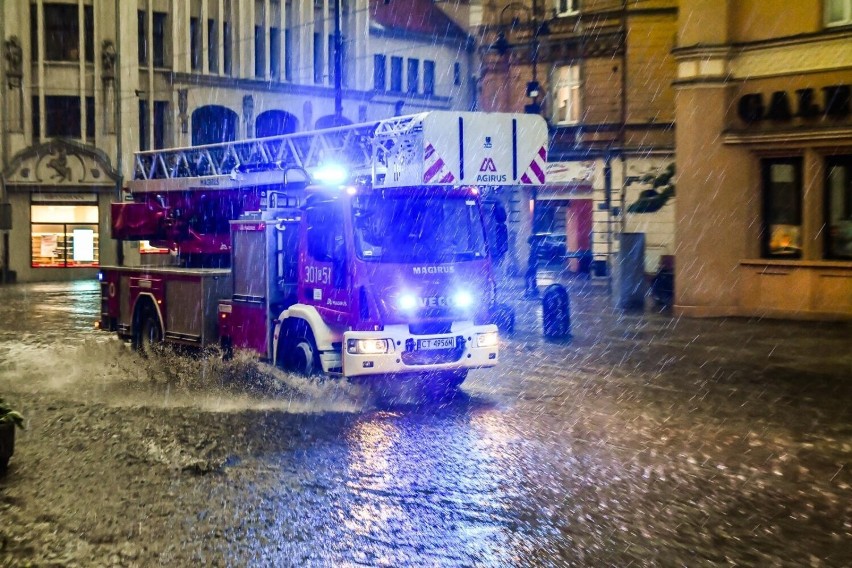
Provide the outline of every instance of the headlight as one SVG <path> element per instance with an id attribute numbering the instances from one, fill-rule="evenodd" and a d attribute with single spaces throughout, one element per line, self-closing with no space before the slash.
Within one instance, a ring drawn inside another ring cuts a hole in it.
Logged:
<path id="1" fill-rule="evenodd" d="M 408 311 L 409 310 L 413 310 L 417 305 L 417 297 L 412 294 L 403 294 L 397 298 L 397 303 L 400 309 Z"/>
<path id="2" fill-rule="evenodd" d="M 393 351 L 393 341 L 389 339 L 349 339 L 347 342 L 347 352 L 351 354 L 383 354 Z"/>
<path id="3" fill-rule="evenodd" d="M 498 332 L 489 332 L 477 334 L 477 347 L 495 347 L 498 343 Z"/>
<path id="4" fill-rule="evenodd" d="M 470 307 L 473 303 L 473 296 L 469 292 L 465 291 L 458 291 L 453 297 L 453 301 L 456 307 L 461 308 L 465 308 Z"/>

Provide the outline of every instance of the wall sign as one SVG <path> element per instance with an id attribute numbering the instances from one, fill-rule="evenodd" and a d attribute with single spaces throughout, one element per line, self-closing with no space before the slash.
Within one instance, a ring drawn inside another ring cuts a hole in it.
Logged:
<path id="1" fill-rule="evenodd" d="M 767 104 L 762 93 L 751 93 L 743 95 L 739 100 L 738 107 L 738 116 L 745 122 L 750 124 L 759 122 L 763 120 L 782 121 L 788 121 L 796 117 L 808 119 L 813 119 L 823 116 L 834 118 L 844 118 L 850 116 L 850 100 L 852 96 L 852 88 L 848 85 L 834 85 L 821 88 L 822 97 L 818 96 L 817 89 L 811 88 L 797 89 L 793 95 L 785 91 L 776 91 L 771 94 Z"/>

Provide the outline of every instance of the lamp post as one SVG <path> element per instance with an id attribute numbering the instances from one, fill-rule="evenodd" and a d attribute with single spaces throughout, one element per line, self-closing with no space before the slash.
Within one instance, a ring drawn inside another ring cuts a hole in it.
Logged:
<path id="1" fill-rule="evenodd" d="M 499 17 L 499 29 L 497 39 L 490 47 L 503 57 L 514 47 L 529 45 L 532 76 L 530 81 L 526 85 L 525 95 L 532 101 L 525 106 L 525 113 L 538 114 L 542 111 L 538 100 L 541 90 L 537 75 L 538 54 L 539 48 L 539 37 L 550 33 L 549 27 L 546 21 L 539 22 L 537 0 L 532 0 L 531 8 L 522 2 L 511 2 L 502 8 Z M 531 28 L 532 37 L 529 43 L 519 43 L 513 44 L 508 40 L 505 30 L 505 16 L 510 10 L 514 11 L 511 22 L 510 29 L 514 29 L 520 25 L 519 19 L 517 15 L 518 11 L 526 13 L 527 25 Z"/>

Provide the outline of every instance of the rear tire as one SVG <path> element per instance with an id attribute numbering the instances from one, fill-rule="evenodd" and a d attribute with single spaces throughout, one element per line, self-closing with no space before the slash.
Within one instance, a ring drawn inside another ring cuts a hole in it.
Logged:
<path id="1" fill-rule="evenodd" d="M 144 309 L 139 318 L 139 323 L 134 336 L 133 347 L 141 354 L 147 356 L 153 353 L 158 346 L 162 343 L 163 337 L 162 330 L 159 320 L 157 316 L 150 307 Z"/>

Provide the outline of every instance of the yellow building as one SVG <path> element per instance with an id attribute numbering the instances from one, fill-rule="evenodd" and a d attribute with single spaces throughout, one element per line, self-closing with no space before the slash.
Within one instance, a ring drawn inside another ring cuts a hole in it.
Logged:
<path id="1" fill-rule="evenodd" d="M 852 0 L 682 0 L 675 53 L 677 64 L 676 95 L 677 220 L 676 309 L 681 314 L 699 316 L 744 315 L 822 319 L 852 317 L 852 99 Z"/>

